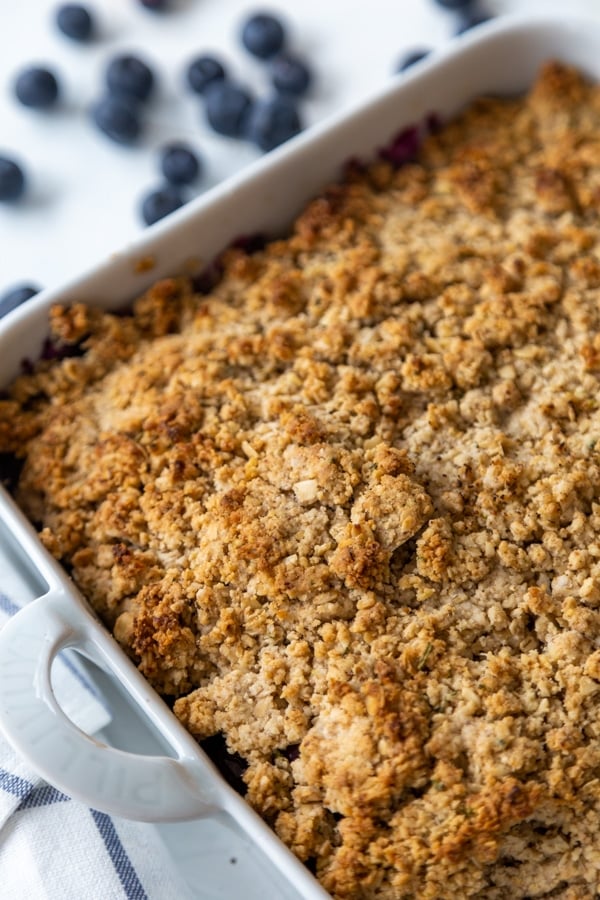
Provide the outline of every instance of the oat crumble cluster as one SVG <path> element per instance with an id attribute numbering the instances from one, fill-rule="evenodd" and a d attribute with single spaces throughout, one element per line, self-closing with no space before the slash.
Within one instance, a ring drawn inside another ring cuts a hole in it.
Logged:
<path id="1" fill-rule="evenodd" d="M 288 237 L 252 254 L 228 250 L 218 285 L 201 295 L 185 277 L 160 281 L 136 302 L 132 315 L 115 316 L 81 305 L 51 310 L 51 339 L 84 355 L 40 363 L 0 400 L 0 451 L 24 458 L 16 498 L 120 642 L 195 737 L 225 734 L 228 748 L 246 759 L 247 798 L 337 900 L 413 900 L 597 897 L 600 880 L 600 442 L 600 91 L 567 66 L 549 62 L 524 100 L 481 99 L 425 143 L 416 162 L 396 170 L 382 161 L 354 173 L 307 206 Z"/>

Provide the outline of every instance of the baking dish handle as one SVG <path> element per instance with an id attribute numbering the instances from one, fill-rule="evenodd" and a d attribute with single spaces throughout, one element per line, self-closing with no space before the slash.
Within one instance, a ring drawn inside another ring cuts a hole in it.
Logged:
<path id="1" fill-rule="evenodd" d="M 101 811 L 141 821 L 178 821 L 212 814 L 223 805 L 218 802 L 217 789 L 210 786 L 215 779 L 195 758 L 138 755 L 112 748 L 85 734 L 64 713 L 56 701 L 51 682 L 52 663 L 57 654 L 68 646 L 84 649 L 89 640 L 84 621 L 70 624 L 67 599 L 62 589 L 58 588 L 24 607 L 0 630 L 0 725 L 9 741 L 43 778 L 68 794 Z"/>

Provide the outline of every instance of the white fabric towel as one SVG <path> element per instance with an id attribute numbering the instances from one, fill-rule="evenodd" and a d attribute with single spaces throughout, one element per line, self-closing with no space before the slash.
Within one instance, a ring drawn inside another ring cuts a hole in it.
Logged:
<path id="1" fill-rule="evenodd" d="M 176 870 L 154 826 L 115 818 L 89 808 L 42 781 L 0 736 L 0 900 L 191 900 L 193 895 Z M 109 723 L 111 716 L 104 700 L 72 655 L 62 652 L 53 669 L 53 684 L 58 701 L 66 713 L 87 733 L 93 734 Z M 0 592 L 0 626 L 19 609 L 11 598 Z"/>

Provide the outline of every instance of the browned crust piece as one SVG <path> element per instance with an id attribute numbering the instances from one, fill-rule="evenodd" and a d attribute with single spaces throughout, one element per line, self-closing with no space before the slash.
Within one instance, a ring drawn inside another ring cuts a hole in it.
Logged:
<path id="1" fill-rule="evenodd" d="M 481 99 L 425 144 L 417 161 L 396 171 L 379 161 L 309 204 L 289 236 L 250 256 L 238 250 L 225 254 L 223 277 L 209 295 L 196 295 L 187 279 L 162 280 L 135 304 L 133 315 L 117 317 L 77 306 L 52 310 L 53 340 L 83 344 L 84 356 L 40 364 L 0 401 L 0 450 L 25 457 L 16 498 L 141 670 L 198 739 L 223 731 L 229 748 L 247 759 L 248 798 L 303 861 L 308 859 L 336 900 L 591 898 L 599 893 L 600 843 L 600 90 L 563 65 L 549 63 L 525 100 Z"/>

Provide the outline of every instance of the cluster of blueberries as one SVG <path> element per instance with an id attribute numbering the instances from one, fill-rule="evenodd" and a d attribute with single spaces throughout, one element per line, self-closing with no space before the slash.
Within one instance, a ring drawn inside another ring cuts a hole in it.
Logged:
<path id="1" fill-rule="evenodd" d="M 247 89 L 230 78 L 222 61 L 211 55 L 201 55 L 190 61 L 185 72 L 185 83 L 189 90 L 202 98 L 206 120 L 215 132 L 228 137 L 248 139 L 267 153 L 303 129 L 297 101 L 309 90 L 312 79 L 311 70 L 303 60 L 286 49 L 287 37 L 282 21 L 270 14 L 258 12 L 247 17 L 241 29 L 240 40 L 246 50 L 267 65 L 273 91 L 271 97 L 255 100 Z M 105 73 L 104 95 L 91 107 L 91 118 L 98 130 L 115 143 L 125 145 L 135 143 L 142 134 L 144 110 L 154 91 L 156 80 L 155 73 L 145 60 L 130 54 L 122 54 L 110 60 Z M 184 142 L 170 143 L 160 149 L 159 162 L 164 184 L 141 199 L 140 213 L 144 222 L 149 226 L 186 203 L 184 189 L 198 180 L 203 168 L 202 161 L 197 152 Z M 33 110 L 51 110 L 60 101 L 61 85 L 56 73 L 45 67 L 27 66 L 16 77 L 13 87 L 15 99 L 23 106 Z M 97 24 L 91 9 L 78 3 L 68 3 L 56 8 L 55 25 L 64 36 L 76 42 L 85 43 L 92 41 L 97 33 Z M 23 165 L 14 158 L 0 156 L 0 202 L 15 203 L 25 194 L 27 178 Z M 35 287 L 22 285 L 0 298 L 0 316 L 4 315 L 38 292 Z M 141 5 L 156 12 L 167 12 L 171 0 L 138 0 Z"/>
<path id="2" fill-rule="evenodd" d="M 202 98 L 207 122 L 214 131 L 227 137 L 248 139 L 266 153 L 303 130 L 297 101 L 309 90 L 313 75 L 305 61 L 286 49 L 287 38 L 284 26 L 277 17 L 263 11 L 248 16 L 241 28 L 240 39 L 244 49 L 267 65 L 273 91 L 270 97 L 256 100 L 247 89 L 230 78 L 222 61 L 211 55 L 201 55 L 191 61 L 185 70 L 185 81 L 189 90 Z M 118 144 L 133 144 L 142 133 L 144 108 L 152 95 L 156 80 L 153 69 L 139 56 L 124 54 L 113 58 L 105 69 L 105 95 L 92 106 L 91 117 L 97 128 L 108 138 Z M 196 151 L 182 141 L 161 147 L 159 161 L 164 184 L 141 199 L 140 212 L 145 223 L 151 225 L 186 203 L 185 188 L 199 179 L 204 165 Z M 54 72 L 38 66 L 28 66 L 16 76 L 13 95 L 23 106 L 36 110 L 49 110 L 59 102 L 61 92 L 59 80 Z M 84 44 L 94 39 L 97 29 L 93 13 L 84 4 L 68 3 L 56 8 L 55 25 L 65 37 Z M 17 202 L 26 191 L 27 178 L 22 165 L 13 158 L 0 156 L 0 202 Z M 459 15 L 458 34 L 490 18 L 477 7 L 477 0 L 433 0 L 440 6 Z M 33 286 L 22 285 L 0 297 L 0 318 L 38 292 Z M 401 61 L 398 70 L 402 71 L 428 54 L 428 49 L 410 51 Z M 167 12 L 171 0 L 138 0 L 141 6 L 156 12 Z"/>
<path id="3" fill-rule="evenodd" d="M 311 71 L 303 60 L 285 50 L 286 37 L 283 25 L 275 16 L 259 12 L 246 20 L 241 31 L 241 41 L 246 50 L 269 65 L 270 80 L 274 91 L 270 98 L 255 100 L 246 88 L 230 79 L 222 61 L 211 55 L 201 55 L 190 62 L 185 73 L 188 89 L 203 98 L 206 120 L 214 131 L 226 137 L 248 139 L 266 153 L 302 131 L 302 124 L 298 108 L 298 99 L 308 91 L 312 80 Z M 181 206 L 184 200 L 177 188 L 178 184 L 190 183 L 185 175 L 194 169 L 194 160 L 188 148 L 180 146 L 167 148 L 171 166 L 170 176 L 163 155 L 162 170 L 169 184 L 146 197 L 142 204 L 142 215 L 147 224 L 151 224 Z M 97 118 L 97 123 L 104 131 L 103 124 Z"/>

